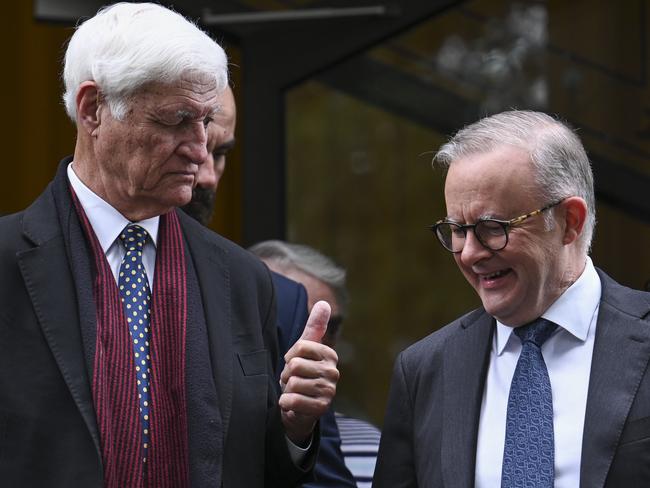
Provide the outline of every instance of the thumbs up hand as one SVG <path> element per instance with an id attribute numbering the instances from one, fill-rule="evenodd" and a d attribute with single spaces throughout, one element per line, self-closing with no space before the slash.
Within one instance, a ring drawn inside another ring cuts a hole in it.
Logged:
<path id="1" fill-rule="evenodd" d="M 285 355 L 286 364 L 280 378 L 283 393 L 278 401 L 282 412 L 282 419 L 287 435 L 291 441 L 298 445 L 304 444 L 310 437 L 317 421 L 328 409 L 335 394 L 339 375 L 337 367 L 338 358 L 335 351 L 320 342 L 326 330 L 331 311 L 329 304 L 324 301 L 319 301 L 313 306 L 302 336 Z"/>

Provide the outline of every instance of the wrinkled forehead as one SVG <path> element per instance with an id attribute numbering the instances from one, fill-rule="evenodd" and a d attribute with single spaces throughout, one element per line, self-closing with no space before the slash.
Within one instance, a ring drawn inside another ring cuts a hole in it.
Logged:
<path id="1" fill-rule="evenodd" d="M 210 115 L 218 112 L 220 105 L 219 95 L 221 91 L 218 87 L 216 80 L 203 76 L 185 76 L 180 79 L 169 83 L 154 82 L 145 84 L 131 96 L 132 103 L 150 105 L 155 111 L 165 111 L 169 109 L 186 111 L 188 115 Z"/>
<path id="2" fill-rule="evenodd" d="M 213 91 L 220 94 L 224 92 L 224 89 L 219 89 L 217 78 L 216 74 L 197 70 L 188 70 L 183 72 L 179 79 L 174 82 L 170 83 L 170 85 L 199 92 L 204 92 Z"/>
<path id="3" fill-rule="evenodd" d="M 211 73 L 195 70 L 187 70 L 177 78 L 154 81 L 147 81 L 133 89 L 132 95 L 145 95 L 150 94 L 158 96 L 174 95 L 176 94 L 185 93 L 191 96 L 206 96 L 211 98 L 218 97 L 225 91 L 220 87 L 217 77 Z"/>

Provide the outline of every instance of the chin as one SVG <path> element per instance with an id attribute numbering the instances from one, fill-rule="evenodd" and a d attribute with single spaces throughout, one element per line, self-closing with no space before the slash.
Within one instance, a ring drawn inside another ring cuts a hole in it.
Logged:
<path id="1" fill-rule="evenodd" d="M 166 197 L 166 203 L 168 203 L 170 207 L 181 207 L 189 204 L 192 199 L 192 186 L 187 186 L 176 190 L 169 193 Z"/>
<path id="2" fill-rule="evenodd" d="M 483 302 L 483 306 L 487 313 L 502 322 L 503 322 L 502 318 L 504 318 L 504 312 L 503 308 L 495 304 Z"/>
<path id="3" fill-rule="evenodd" d="M 484 308 L 488 314 L 496 318 L 502 323 L 510 325 L 508 322 L 509 315 L 508 311 L 511 307 L 508 297 L 502 295 L 500 296 L 480 296 Z"/>

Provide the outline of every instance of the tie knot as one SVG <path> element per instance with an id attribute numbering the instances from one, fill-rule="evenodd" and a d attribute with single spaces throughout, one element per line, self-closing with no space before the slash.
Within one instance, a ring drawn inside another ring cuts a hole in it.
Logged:
<path id="1" fill-rule="evenodd" d="M 146 242 L 148 235 L 147 230 L 136 224 L 128 224 L 121 233 L 119 237 L 124 247 L 128 250 L 141 250 Z"/>
<path id="2" fill-rule="evenodd" d="M 514 333 L 519 337 L 522 343 L 531 342 L 541 348 L 544 343 L 551 335 L 557 327 L 557 324 L 543 318 L 539 318 L 532 322 L 514 329 Z"/>

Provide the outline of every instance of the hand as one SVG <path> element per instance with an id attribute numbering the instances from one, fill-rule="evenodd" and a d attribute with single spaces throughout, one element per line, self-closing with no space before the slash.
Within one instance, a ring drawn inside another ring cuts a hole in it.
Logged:
<path id="1" fill-rule="evenodd" d="M 335 351 L 320 342 L 326 330 L 331 311 L 329 304 L 324 301 L 319 301 L 313 306 L 302 336 L 285 355 L 286 364 L 280 378 L 283 393 L 278 401 L 282 412 L 282 420 L 288 437 L 294 444 L 303 445 L 308 441 L 320 416 L 327 411 L 335 394 L 339 373 L 337 366 L 338 358 Z"/>

